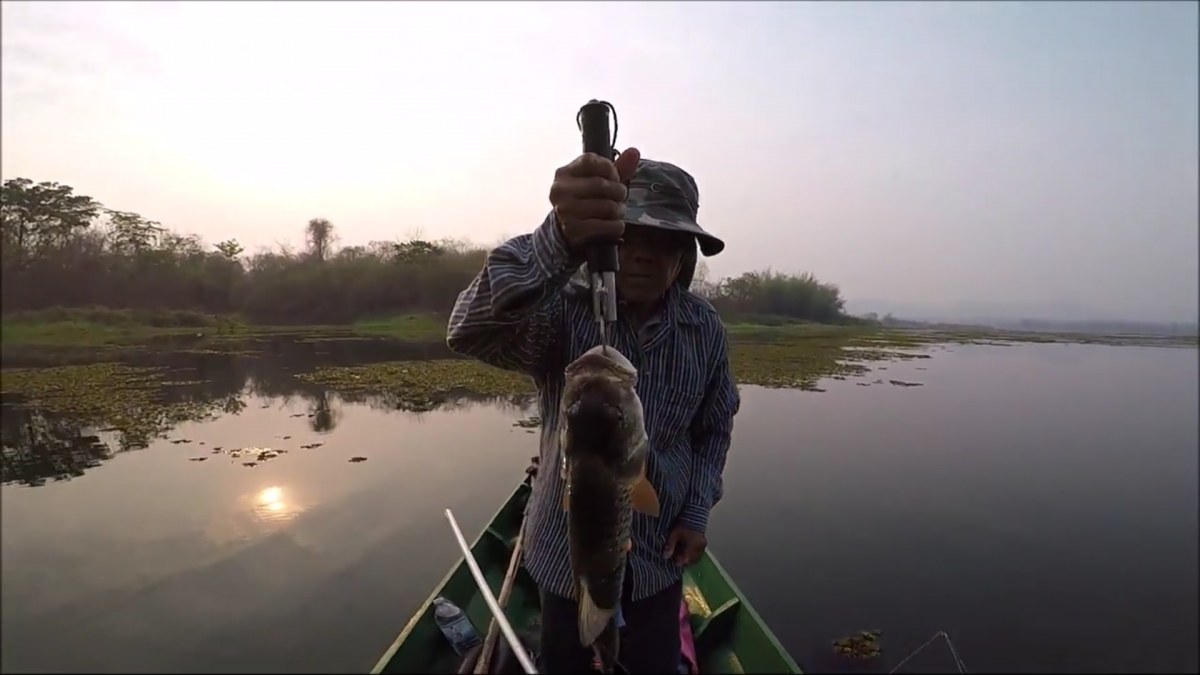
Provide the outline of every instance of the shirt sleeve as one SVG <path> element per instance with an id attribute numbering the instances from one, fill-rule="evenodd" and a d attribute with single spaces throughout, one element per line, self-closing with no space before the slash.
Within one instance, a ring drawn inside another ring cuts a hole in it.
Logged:
<path id="1" fill-rule="evenodd" d="M 716 364 L 707 385 L 707 391 L 691 427 L 693 452 L 692 473 L 688 497 L 679 515 L 679 524 L 691 530 L 705 533 L 711 508 L 720 500 L 723 492 L 722 477 L 730 444 L 734 417 L 740 408 L 740 397 L 729 366 L 727 334 L 718 319 L 717 345 L 713 359 Z"/>
<path id="2" fill-rule="evenodd" d="M 560 351 L 563 335 L 564 300 L 560 291 L 583 262 L 578 256 L 572 255 L 552 212 L 534 232 L 512 238 L 488 253 L 481 271 L 459 295 L 452 311 L 447 330 L 447 344 L 451 350 L 501 368 L 537 375 L 551 368 Z"/>

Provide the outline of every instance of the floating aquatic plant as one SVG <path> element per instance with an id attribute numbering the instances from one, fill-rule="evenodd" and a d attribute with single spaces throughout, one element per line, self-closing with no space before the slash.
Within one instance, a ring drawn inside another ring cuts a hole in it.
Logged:
<path id="1" fill-rule="evenodd" d="M 211 419 L 219 414 L 222 400 L 200 401 L 166 401 L 162 395 L 165 368 L 137 367 L 116 363 L 91 364 L 32 369 L 6 369 L 0 376 L 0 392 L 22 396 L 27 404 L 72 417 L 80 422 L 114 431 L 123 450 L 146 446 L 181 422 Z M 177 439 L 177 444 L 192 443 L 186 439 Z"/>
<path id="2" fill-rule="evenodd" d="M 533 385 L 528 377 L 471 360 L 461 359 L 443 359 L 427 361 L 397 361 L 345 367 L 325 367 L 296 377 L 337 390 L 356 392 L 380 392 L 389 394 L 395 398 L 398 408 L 414 411 L 430 410 L 459 393 L 469 393 L 484 396 L 503 396 L 532 393 Z"/>

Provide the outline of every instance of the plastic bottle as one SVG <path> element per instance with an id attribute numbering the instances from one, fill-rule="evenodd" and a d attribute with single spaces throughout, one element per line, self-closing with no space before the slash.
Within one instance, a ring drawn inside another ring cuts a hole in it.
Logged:
<path id="1" fill-rule="evenodd" d="M 449 600 L 439 597 L 434 600 L 435 607 L 434 612 L 435 621 L 458 655 L 462 656 L 470 649 L 482 641 L 477 631 L 463 610 Z"/>

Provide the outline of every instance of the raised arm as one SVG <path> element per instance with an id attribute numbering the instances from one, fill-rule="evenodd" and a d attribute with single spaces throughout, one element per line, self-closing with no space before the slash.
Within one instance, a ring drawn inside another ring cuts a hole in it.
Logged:
<path id="1" fill-rule="evenodd" d="M 705 533 L 711 508 L 720 500 L 723 490 L 722 477 L 730 444 L 734 417 L 740 408 L 740 397 L 730 369 L 726 331 L 718 318 L 714 317 L 714 347 L 711 358 L 716 365 L 707 384 L 707 391 L 691 428 L 693 450 L 692 473 L 688 496 L 679 517 L 679 525 L 698 532 Z"/>
<path id="2" fill-rule="evenodd" d="M 564 329 L 562 288 L 583 261 L 568 251 L 567 242 L 551 213 L 533 233 L 512 238 L 488 254 L 483 269 L 458 297 L 448 324 L 447 344 L 454 351 L 502 368 L 535 375 L 557 366 Z"/>
<path id="3" fill-rule="evenodd" d="M 563 286 L 584 261 L 578 254 L 589 240 L 620 236 L 624 228 L 626 183 L 634 173 L 640 156 L 635 148 L 629 148 L 614 162 L 587 152 L 556 171 L 549 195 L 554 210 L 532 234 L 515 237 L 489 253 L 483 269 L 457 299 L 447 330 L 447 345 L 454 351 L 500 367 L 536 375 L 561 366 L 561 346 L 565 334 Z"/>

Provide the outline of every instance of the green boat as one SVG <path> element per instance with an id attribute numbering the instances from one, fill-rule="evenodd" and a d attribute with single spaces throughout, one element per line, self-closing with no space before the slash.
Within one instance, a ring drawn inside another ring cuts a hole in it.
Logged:
<path id="1" fill-rule="evenodd" d="M 702 559 L 685 570 L 683 595 L 688 608 L 700 673 L 802 673 L 798 666 L 709 552 Z M 463 662 L 440 631 L 434 617 L 434 599 L 441 596 L 461 606 L 483 637 L 493 616 L 464 559 L 460 559 L 373 667 L 372 673 L 456 673 Z M 521 525 L 530 490 L 528 479 L 519 485 L 470 548 L 494 595 L 499 596 Z M 516 577 L 504 612 L 516 633 L 536 633 L 539 605 L 537 590 L 531 578 L 522 568 Z"/>

